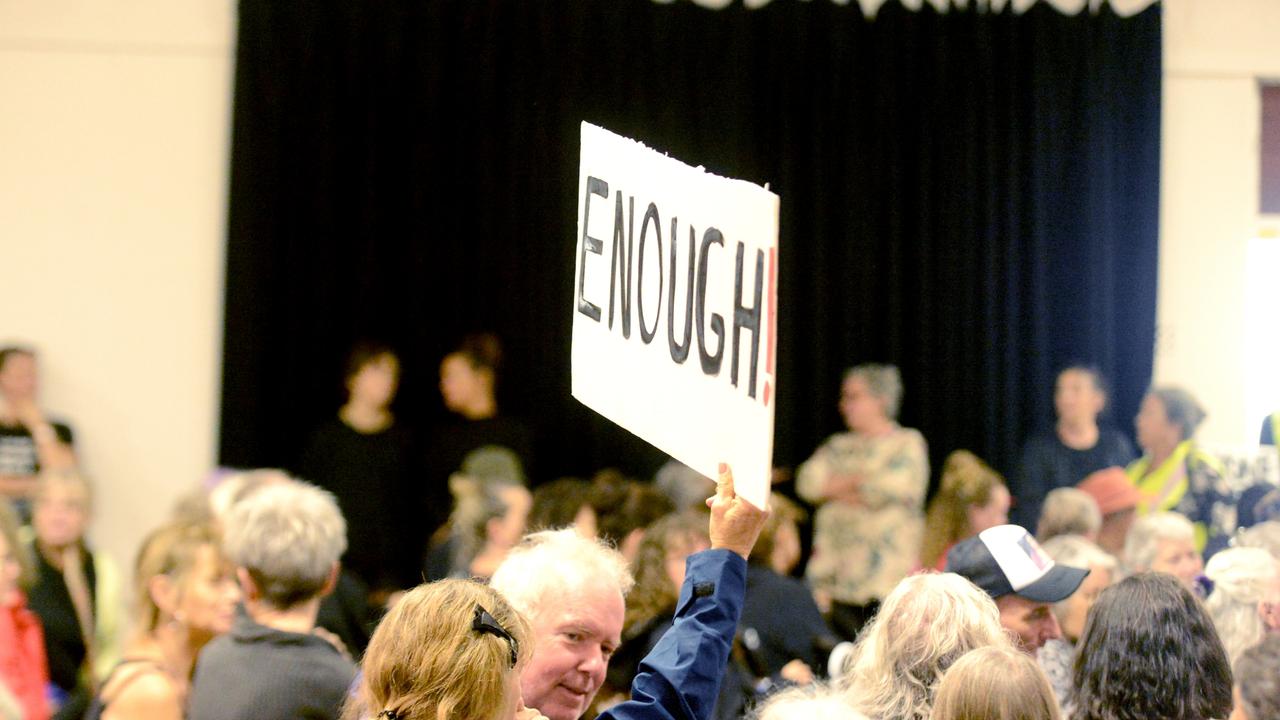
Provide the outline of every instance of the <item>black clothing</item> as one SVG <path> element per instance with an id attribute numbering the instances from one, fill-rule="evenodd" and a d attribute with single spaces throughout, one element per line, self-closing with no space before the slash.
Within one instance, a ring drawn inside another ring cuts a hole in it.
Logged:
<path id="1" fill-rule="evenodd" d="M 37 548 L 33 547 L 38 579 L 28 594 L 28 608 L 39 617 L 43 628 L 45 646 L 51 682 L 67 693 L 72 693 L 79 683 L 81 667 L 85 660 L 87 651 L 79 619 L 61 570 L 53 566 Z M 96 574 L 92 554 L 82 549 L 82 561 L 92 607 L 96 607 Z"/>
<path id="2" fill-rule="evenodd" d="M 533 462 L 533 435 L 527 426 L 518 419 L 500 415 L 491 418 L 475 421 L 458 418 L 434 428 L 429 439 L 425 458 L 424 483 L 421 493 L 424 509 L 432 520 L 431 529 L 438 527 L 448 519 L 452 503 L 448 487 L 448 477 L 459 470 L 468 454 L 481 447 L 493 445 L 507 448 L 516 454 L 521 462 L 527 479 L 531 474 Z"/>
<path id="3" fill-rule="evenodd" d="M 750 652 L 764 667 L 754 668 L 758 676 L 775 676 L 790 660 L 801 659 L 818 675 L 824 673 L 828 651 L 835 643 L 833 634 L 821 614 L 807 586 L 796 578 L 782 576 L 766 567 L 749 563 L 747 573 L 747 593 L 739 626 Z M 758 647 L 745 636 L 752 632 L 758 637 Z"/>
<path id="4" fill-rule="evenodd" d="M 1072 449 L 1062 444 L 1055 432 L 1040 435 L 1031 439 L 1024 448 L 1020 467 L 1012 487 L 1014 501 L 1010 513 L 1011 522 L 1034 531 L 1039 520 L 1041 505 L 1045 496 L 1054 489 L 1075 486 L 1095 471 L 1114 466 L 1123 468 L 1138 457 L 1133 446 L 1123 434 L 1115 430 L 1100 428 L 1098 440 L 1092 448 L 1081 450 Z"/>
<path id="5" fill-rule="evenodd" d="M 411 434 L 397 424 L 377 433 L 361 433 L 335 417 L 315 431 L 302 455 L 297 471 L 299 476 L 333 493 L 346 520 L 348 548 L 342 559 L 343 565 L 373 589 L 396 589 L 412 587 L 421 581 L 417 573 L 428 530 L 412 510 L 413 493 L 410 483 Z"/>

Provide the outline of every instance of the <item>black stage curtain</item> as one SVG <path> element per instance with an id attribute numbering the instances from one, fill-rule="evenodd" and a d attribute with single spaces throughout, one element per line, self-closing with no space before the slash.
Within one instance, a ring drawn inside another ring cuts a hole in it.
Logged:
<path id="1" fill-rule="evenodd" d="M 572 401 L 568 388 L 580 120 L 589 120 L 715 172 L 769 184 L 782 197 L 776 463 L 793 466 L 841 424 L 835 406 L 842 369 L 865 360 L 898 363 L 907 386 L 901 421 L 924 431 L 936 468 L 951 449 L 969 448 L 1009 471 L 1027 434 L 1051 424 L 1054 371 L 1071 360 L 1096 364 L 1113 380 L 1115 424 L 1127 430 L 1151 375 L 1155 321 L 1161 65 L 1161 7 L 1121 19 L 1109 9 L 1066 17 L 1041 2 L 1023 15 L 965 10 L 912 12 L 891 1 L 870 21 L 855 6 L 778 0 L 761 9 L 710 11 L 687 2 L 656 4 L 648 0 L 394 0 L 328 3 L 241 0 L 235 87 L 220 461 L 236 466 L 288 465 L 311 428 L 338 406 L 340 361 L 353 339 L 376 335 L 401 347 L 406 367 L 398 411 L 421 424 L 440 414 L 436 363 L 465 332 L 485 327 L 504 337 L 508 361 L 501 398 L 507 412 L 534 421 L 540 433 L 538 479 L 614 466 L 647 474 L 661 461 L 654 450 Z"/>

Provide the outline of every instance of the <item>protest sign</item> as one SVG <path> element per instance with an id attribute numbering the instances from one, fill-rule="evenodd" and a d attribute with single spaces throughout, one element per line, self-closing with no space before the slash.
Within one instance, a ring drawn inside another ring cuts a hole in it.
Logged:
<path id="1" fill-rule="evenodd" d="M 739 494 L 761 508 L 767 502 L 770 483 L 776 391 L 777 247 L 779 198 L 772 192 L 749 182 L 715 176 L 598 127 L 583 122 L 573 308 L 572 391 L 575 398 L 699 472 L 715 479 L 719 461 L 731 464 Z"/>

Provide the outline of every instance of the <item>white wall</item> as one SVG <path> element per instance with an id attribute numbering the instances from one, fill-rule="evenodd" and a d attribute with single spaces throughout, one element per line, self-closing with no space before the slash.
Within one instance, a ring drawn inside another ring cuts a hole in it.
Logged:
<path id="1" fill-rule="evenodd" d="M 234 21 L 234 0 L 133 0 L 124 3 L 81 0 L 0 0 L 0 247 L 0 342 L 19 340 L 39 348 L 44 406 L 73 423 L 78 450 L 100 494 L 93 540 L 129 567 L 142 534 L 159 523 L 177 495 L 193 486 L 215 461 Z"/>
<path id="2" fill-rule="evenodd" d="M 1246 303 L 1248 248 L 1265 226 L 1258 213 L 1260 103 L 1258 78 L 1280 79 L 1280 46 L 1274 35 L 1280 24 L 1280 3 L 1276 0 L 1164 0 L 1164 101 L 1162 151 L 1161 231 L 1156 382 L 1181 384 L 1194 391 L 1211 413 L 1199 437 L 1217 444 L 1255 443 L 1262 414 L 1280 408 L 1280 356 L 1259 357 L 1251 333 L 1277 334 L 1275 317 L 1280 304 L 1252 308 Z M 1274 267 L 1272 293 L 1280 284 L 1280 267 Z"/>

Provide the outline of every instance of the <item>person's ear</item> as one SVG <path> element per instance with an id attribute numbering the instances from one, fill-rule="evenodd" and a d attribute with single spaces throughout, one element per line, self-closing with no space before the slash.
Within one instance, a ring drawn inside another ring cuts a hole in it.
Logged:
<path id="1" fill-rule="evenodd" d="M 170 577 L 163 575 L 155 575 L 147 583 L 147 591 L 154 605 L 165 615 L 176 618 L 180 596 L 179 589 Z"/>
<path id="2" fill-rule="evenodd" d="M 331 594 L 336 587 L 340 572 L 340 563 L 335 561 L 332 566 L 324 585 L 319 593 L 319 597 L 324 598 Z"/>
<path id="3" fill-rule="evenodd" d="M 1270 631 L 1275 632 L 1280 631 L 1280 604 L 1262 601 L 1258 603 L 1258 613 L 1264 624 Z"/>
<path id="4" fill-rule="evenodd" d="M 256 601 L 262 599 L 262 594 L 260 589 L 247 569 L 239 566 L 236 570 L 236 576 L 244 597 L 245 601 Z"/>

